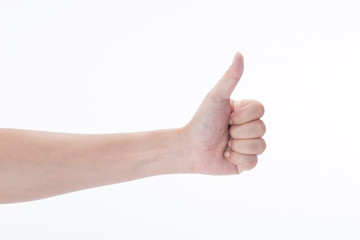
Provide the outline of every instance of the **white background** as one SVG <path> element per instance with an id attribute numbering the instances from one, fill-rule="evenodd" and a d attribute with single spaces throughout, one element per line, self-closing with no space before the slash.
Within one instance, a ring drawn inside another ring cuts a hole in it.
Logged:
<path id="1" fill-rule="evenodd" d="M 12 1 L 0 0 L 0 127 L 80 133 L 98 133 L 125 132 L 180 127 L 187 123 L 208 91 L 217 81 L 229 65 L 235 52 L 241 51 L 245 58 L 245 73 L 233 95 L 233 99 L 252 98 L 260 100 L 266 107 L 265 122 L 268 130 L 265 136 L 268 147 L 255 169 L 237 176 L 173 175 L 153 177 L 125 183 L 82 191 L 37 201 L 10 205 L 0 205 L 0 239 L 274 239 L 360 239 L 360 182 L 359 143 L 360 19 L 358 1 L 265 1 L 194 1 L 77 1 Z"/>

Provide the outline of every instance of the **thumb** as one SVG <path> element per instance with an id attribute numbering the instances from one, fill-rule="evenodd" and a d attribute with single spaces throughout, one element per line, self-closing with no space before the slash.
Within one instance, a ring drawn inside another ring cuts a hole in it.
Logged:
<path id="1" fill-rule="evenodd" d="M 222 99 L 229 99 L 231 95 L 242 75 L 244 67 L 244 62 L 243 57 L 238 51 L 235 55 L 232 63 L 221 79 L 218 82 L 211 91 L 210 94 L 214 97 Z"/>

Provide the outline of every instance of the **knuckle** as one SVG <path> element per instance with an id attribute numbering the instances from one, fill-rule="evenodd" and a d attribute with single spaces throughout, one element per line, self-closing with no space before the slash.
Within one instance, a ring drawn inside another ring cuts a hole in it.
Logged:
<path id="1" fill-rule="evenodd" d="M 259 153 L 260 154 L 264 152 L 266 148 L 266 143 L 264 139 L 260 138 L 257 142 L 257 146 L 256 147 Z"/>
<path id="2" fill-rule="evenodd" d="M 263 104 L 262 104 L 258 102 L 258 104 L 256 104 L 257 110 L 259 114 L 260 118 L 261 117 L 263 116 L 265 112 L 265 108 L 264 108 Z"/>
<path id="3" fill-rule="evenodd" d="M 252 169 L 257 165 L 258 161 L 258 159 L 256 155 L 242 155 L 235 153 L 234 155 L 234 153 L 230 155 L 229 161 L 234 164 L 238 166 L 240 169 L 244 170 L 248 170 Z"/>
<path id="4" fill-rule="evenodd" d="M 258 134 L 261 136 L 262 136 L 264 135 L 266 131 L 266 127 L 263 121 L 262 120 L 258 120 L 257 125 Z"/>
<path id="5" fill-rule="evenodd" d="M 258 160 L 256 156 L 252 156 L 252 157 L 247 160 L 249 161 L 244 162 L 241 167 L 247 170 L 253 169 L 257 164 L 258 162 Z"/>
<path id="6" fill-rule="evenodd" d="M 250 163 L 249 166 L 250 168 L 248 169 L 252 169 L 257 165 L 258 161 L 258 157 L 257 159 L 256 155 Z"/>

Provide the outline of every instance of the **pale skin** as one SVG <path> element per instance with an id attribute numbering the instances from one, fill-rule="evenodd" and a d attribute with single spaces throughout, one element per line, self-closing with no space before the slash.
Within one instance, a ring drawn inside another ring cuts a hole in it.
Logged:
<path id="1" fill-rule="evenodd" d="M 266 145 L 262 137 L 265 133 L 265 125 L 260 119 L 264 113 L 264 107 L 260 102 L 253 100 L 234 101 L 230 99 L 231 94 L 241 77 L 244 67 L 242 54 L 237 53 L 225 74 L 208 94 L 191 120 L 186 126 L 182 128 L 135 133 L 93 134 L 81 134 L 59 133 L 12 129 L 0 129 L 0 203 L 11 203 L 35 200 L 84 189 L 118 183 L 156 175 L 182 173 L 196 173 L 216 175 L 238 174 L 245 170 L 249 170 L 256 166 L 258 160 L 257 156 L 265 150 Z"/>

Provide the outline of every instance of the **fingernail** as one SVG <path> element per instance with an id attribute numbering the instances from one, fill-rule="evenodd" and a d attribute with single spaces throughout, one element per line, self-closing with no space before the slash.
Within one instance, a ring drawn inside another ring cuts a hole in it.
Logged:
<path id="1" fill-rule="evenodd" d="M 230 117 L 229 124 L 232 125 L 233 123 L 231 119 Z"/>
<path id="2" fill-rule="evenodd" d="M 230 151 L 225 151 L 224 153 L 224 157 L 227 159 L 229 159 L 230 155 Z"/>

